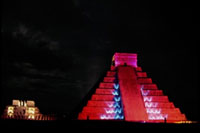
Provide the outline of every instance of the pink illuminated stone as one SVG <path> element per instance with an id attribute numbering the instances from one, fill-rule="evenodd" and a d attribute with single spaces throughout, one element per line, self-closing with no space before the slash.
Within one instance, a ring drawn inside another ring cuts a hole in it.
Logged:
<path id="1" fill-rule="evenodd" d="M 136 67 L 138 68 L 135 68 L 137 72 L 142 72 L 142 68 L 140 67 Z"/>
<path id="2" fill-rule="evenodd" d="M 151 84 L 152 83 L 152 79 L 150 78 L 138 78 L 137 82 L 141 84 Z"/>
<path id="3" fill-rule="evenodd" d="M 142 122 L 165 123 L 163 122 L 172 123 L 187 120 L 186 116 L 181 113 L 180 109 L 175 107 L 173 103 L 169 101 L 168 96 L 164 95 L 162 90 L 159 90 L 157 84 L 153 83 L 151 78 L 147 77 L 147 73 L 142 71 L 142 68 L 137 66 L 137 54 L 123 53 L 115 53 L 112 59 L 112 62 L 110 70 L 108 70 L 102 82 L 100 82 L 98 87 L 94 93 L 88 101 L 86 107 L 85 105 L 80 113 L 79 112 L 78 119 L 81 120 L 122 120 L 132 122 Z"/>
<path id="4" fill-rule="evenodd" d="M 144 102 L 169 102 L 168 97 L 166 96 L 143 96 L 144 100 Z"/>
<path id="5" fill-rule="evenodd" d="M 113 94 L 115 90 L 113 89 L 96 89 L 96 92 L 94 93 L 99 94 L 105 95 L 103 94 L 108 95 L 112 95 Z"/>
<path id="6" fill-rule="evenodd" d="M 143 78 L 147 77 L 147 73 L 145 72 L 137 72 L 137 77 L 139 78 Z"/>
<path id="7" fill-rule="evenodd" d="M 116 53 L 114 54 L 115 66 L 117 67 L 122 65 L 126 65 L 131 66 L 136 68 L 137 66 L 137 54 L 123 53 Z"/>
<path id="8" fill-rule="evenodd" d="M 116 72 L 110 71 L 108 71 L 106 76 L 109 77 L 114 77 L 116 74 Z"/>
<path id="9" fill-rule="evenodd" d="M 104 77 L 103 83 L 104 82 L 114 82 L 115 81 L 115 77 Z"/>
<path id="10" fill-rule="evenodd" d="M 93 97 L 90 99 L 95 100 L 99 100 L 112 101 L 114 99 L 114 95 L 95 95 L 97 94 L 91 96 Z"/>
<path id="11" fill-rule="evenodd" d="M 112 89 L 114 88 L 114 83 L 107 83 L 103 82 L 99 84 L 99 88 L 103 88 L 102 89 L 104 88 L 107 89 L 105 88 Z"/>
<path id="12" fill-rule="evenodd" d="M 89 100 L 87 104 L 87 106 L 91 106 L 102 107 L 113 107 L 114 103 L 114 101 L 95 101 Z"/>

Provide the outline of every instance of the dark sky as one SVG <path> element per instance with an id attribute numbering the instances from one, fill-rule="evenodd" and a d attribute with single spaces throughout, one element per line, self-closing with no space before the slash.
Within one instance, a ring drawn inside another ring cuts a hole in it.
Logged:
<path id="1" fill-rule="evenodd" d="M 2 63 L 2 85 L 1 102 L 2 108 L 11 103 L 12 98 L 21 99 L 31 99 L 35 100 L 41 111 L 47 113 L 51 112 L 68 113 L 72 111 L 81 101 L 91 88 L 95 85 L 98 80 L 109 68 L 112 56 L 116 52 L 125 52 L 138 53 L 138 63 L 147 73 L 164 93 L 169 96 L 170 101 L 174 102 L 176 107 L 180 107 L 181 111 L 186 114 L 189 119 L 195 120 L 199 120 L 199 94 L 197 88 L 197 48 L 195 35 L 195 27 L 193 17 L 192 4 L 187 2 L 179 1 L 167 2 L 153 1 L 120 1 L 112 0 L 108 1 L 96 0 L 68 0 L 63 2 L 57 1 L 52 2 L 29 0 L 30 1 L 21 0 L 15 1 L 7 0 L 3 0 L 1 32 L 3 36 Z"/>

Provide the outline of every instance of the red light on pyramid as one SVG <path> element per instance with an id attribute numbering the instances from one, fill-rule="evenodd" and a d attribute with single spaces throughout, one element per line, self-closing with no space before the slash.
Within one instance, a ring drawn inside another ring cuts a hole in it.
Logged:
<path id="1" fill-rule="evenodd" d="M 159 90 L 157 84 L 153 83 L 151 78 L 148 78 L 146 72 L 142 72 L 142 68 L 137 66 L 137 54 L 121 53 L 115 53 L 113 57 L 112 62 L 111 70 L 107 72 L 103 80 L 99 85 L 95 92 L 88 101 L 86 106 L 82 110 L 79 114 L 78 119 L 81 120 L 120 120 L 136 122 L 166 122 L 170 123 L 182 121 L 186 121 L 187 120 L 184 114 L 181 113 L 180 109 L 175 107 L 173 103 L 169 101 L 168 96 L 164 95 L 162 90 Z"/>

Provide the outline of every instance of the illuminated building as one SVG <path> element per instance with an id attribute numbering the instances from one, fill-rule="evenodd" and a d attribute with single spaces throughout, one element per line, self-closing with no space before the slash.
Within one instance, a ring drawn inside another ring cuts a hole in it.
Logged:
<path id="1" fill-rule="evenodd" d="M 111 69 L 107 73 L 103 80 L 99 85 L 95 92 L 87 102 L 87 103 L 82 109 L 78 116 L 78 120 L 118 120 L 136 122 L 160 122 L 175 123 L 179 122 L 188 121 L 185 115 L 181 113 L 180 109 L 175 107 L 173 103 L 169 101 L 168 96 L 164 95 L 162 90 L 159 90 L 156 84 L 152 82 L 152 79 L 147 77 L 147 72 L 142 72 L 142 68 L 138 67 L 137 60 L 137 54 L 123 53 L 115 53 L 113 57 L 112 62 Z"/>
<path id="2" fill-rule="evenodd" d="M 45 115 L 41 114 L 38 108 L 39 107 L 35 107 L 35 103 L 34 101 L 26 100 L 28 101 L 13 100 L 12 103 L 12 105 L 7 106 L 5 110 L 4 109 L 4 114 L 0 117 L 3 119 L 10 119 L 27 120 L 54 120 L 55 118 L 55 117 L 47 115 Z"/>

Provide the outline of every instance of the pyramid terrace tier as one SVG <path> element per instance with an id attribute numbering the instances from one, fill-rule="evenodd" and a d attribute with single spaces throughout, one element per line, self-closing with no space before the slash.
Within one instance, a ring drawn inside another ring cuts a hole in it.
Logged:
<path id="1" fill-rule="evenodd" d="M 145 102 L 169 102 L 168 96 L 143 96 L 144 103 Z"/>
<path id="2" fill-rule="evenodd" d="M 104 95 L 102 94 L 107 95 L 119 95 L 119 93 L 114 89 L 103 89 L 97 88 L 95 92 L 95 94 Z"/>
<path id="3" fill-rule="evenodd" d="M 116 71 L 116 67 L 115 66 L 111 66 L 110 69 L 112 71 Z"/>
<path id="4" fill-rule="evenodd" d="M 87 106 L 83 108 L 82 113 L 86 113 L 90 114 L 93 113 L 91 114 L 95 113 L 108 114 L 117 114 L 115 113 L 121 114 L 122 113 L 122 109 L 120 108 L 116 108 L 112 107 L 112 108 L 98 107 L 91 107 Z"/>
<path id="5" fill-rule="evenodd" d="M 104 77 L 104 78 L 103 82 L 114 83 L 116 80 L 116 78 L 114 77 Z"/>
<path id="6" fill-rule="evenodd" d="M 107 108 L 117 106 L 116 103 L 117 102 L 111 101 L 95 101 L 89 100 L 87 104 L 88 108 L 89 106 L 92 107 L 103 107 Z"/>
<path id="7" fill-rule="evenodd" d="M 137 67 L 134 69 L 138 72 L 142 72 L 142 68 L 141 67 Z"/>
<path id="8" fill-rule="evenodd" d="M 99 84 L 99 88 L 106 89 L 106 88 L 109 89 L 114 89 L 114 87 L 115 83 L 108 83 L 102 82 Z"/>
<path id="9" fill-rule="evenodd" d="M 146 78 L 147 77 L 147 73 L 145 72 L 137 72 L 137 77 L 140 78 Z"/>
<path id="10" fill-rule="evenodd" d="M 116 72 L 114 71 L 107 71 L 107 72 L 106 76 L 109 77 L 115 77 L 116 76 Z"/>
<path id="11" fill-rule="evenodd" d="M 174 104 L 171 102 L 144 102 L 145 107 L 148 108 L 175 108 Z"/>
<path id="12" fill-rule="evenodd" d="M 162 96 L 163 95 L 163 91 L 161 90 L 141 90 L 143 96 Z"/>
<path id="13" fill-rule="evenodd" d="M 137 81 L 139 84 L 151 84 L 152 83 L 152 79 L 150 78 L 138 78 Z"/>
<path id="14" fill-rule="evenodd" d="M 94 94 L 94 96 L 93 94 L 91 100 L 104 101 L 111 101 L 116 100 L 114 101 L 119 101 L 122 99 L 119 97 L 117 97 L 113 95 L 98 95 Z"/>
<path id="15" fill-rule="evenodd" d="M 150 114 L 171 114 L 176 113 L 177 114 L 181 114 L 180 109 L 178 108 L 167 108 L 169 109 L 163 108 L 146 108 L 146 112 Z"/>
<path id="16" fill-rule="evenodd" d="M 86 119 L 93 120 L 113 120 L 117 118 L 117 116 L 118 116 L 120 115 L 112 114 L 106 114 L 96 113 L 92 114 L 84 113 L 79 113 L 78 119 L 83 120 L 88 120 Z M 123 116 L 120 117 L 123 119 Z"/>
<path id="17" fill-rule="evenodd" d="M 146 124 L 146 122 L 149 123 L 174 123 L 188 121 L 186 120 L 166 120 L 166 121 L 163 119 L 159 120 L 149 120 L 145 122 Z"/>
<path id="18" fill-rule="evenodd" d="M 146 90 L 144 89 L 151 90 L 149 89 L 155 90 L 159 89 L 158 88 L 156 84 L 141 84 L 142 89 L 141 87 L 141 89 Z"/>
<path id="19" fill-rule="evenodd" d="M 148 114 L 148 118 L 150 121 L 155 120 L 165 120 L 165 119 L 169 121 L 177 120 L 176 121 L 178 120 L 181 121 L 182 120 L 186 120 L 186 118 L 185 114 L 183 114 L 177 113 L 179 114 L 175 113 L 170 113 L 172 114 Z"/>

